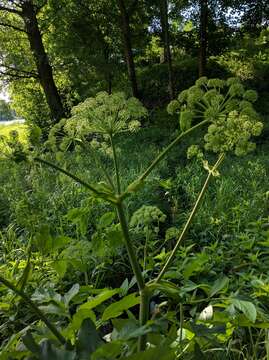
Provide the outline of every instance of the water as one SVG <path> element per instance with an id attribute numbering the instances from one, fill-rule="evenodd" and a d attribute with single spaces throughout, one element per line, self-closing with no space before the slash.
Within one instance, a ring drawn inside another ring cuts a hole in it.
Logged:
<path id="1" fill-rule="evenodd" d="M 0 121 L 0 126 L 3 125 L 11 125 L 19 123 L 23 123 L 26 121 L 23 119 L 14 119 L 16 120 L 4 121 Z"/>

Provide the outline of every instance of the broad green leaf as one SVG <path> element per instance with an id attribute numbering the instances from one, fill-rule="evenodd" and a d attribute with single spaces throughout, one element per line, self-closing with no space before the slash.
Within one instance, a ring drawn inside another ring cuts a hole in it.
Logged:
<path id="1" fill-rule="evenodd" d="M 184 278 L 189 279 L 194 273 L 201 272 L 204 268 L 204 264 L 208 262 L 208 255 L 204 253 L 200 253 L 193 259 L 192 259 L 185 265 L 183 273 L 184 277 Z"/>
<path id="2" fill-rule="evenodd" d="M 231 298 L 231 304 L 232 304 L 239 310 L 243 312 L 243 313 L 246 317 L 248 319 L 253 323 L 255 323 L 257 315 L 257 313 L 255 305 L 249 301 L 243 300 L 236 298 Z"/>
<path id="3" fill-rule="evenodd" d="M 78 358 L 81 360 L 89 360 L 91 355 L 97 348 L 103 344 L 103 342 L 98 333 L 96 330 L 94 323 L 89 319 L 84 319 L 83 322 L 78 334 L 78 339 L 76 345 L 77 352 L 78 354 Z"/>
<path id="4" fill-rule="evenodd" d="M 124 358 L 124 359 L 133 360 L 172 360 L 176 359 L 176 357 L 175 353 L 172 349 L 164 347 L 155 347 L 157 348 L 152 348 L 143 352 L 140 352 L 131 356 L 125 357 Z"/>
<path id="5" fill-rule="evenodd" d="M 111 225 L 115 218 L 115 212 L 108 212 L 101 216 L 101 217 L 99 221 L 98 227 L 101 229 L 103 229 L 109 226 L 110 225 Z"/>
<path id="6" fill-rule="evenodd" d="M 85 303 L 80 306 L 79 309 L 88 309 L 88 310 L 92 309 L 96 307 L 116 294 L 120 292 L 120 289 L 116 289 L 110 290 L 111 289 L 106 289 L 101 293 L 99 294 L 95 297 L 89 300 Z"/>
<path id="7" fill-rule="evenodd" d="M 186 22 L 183 28 L 184 33 L 185 32 L 189 32 L 193 30 L 194 26 L 192 21 L 190 20 Z"/>
<path id="8" fill-rule="evenodd" d="M 135 293 L 134 293 L 125 297 L 117 302 L 112 304 L 106 308 L 103 314 L 102 319 L 104 321 L 106 321 L 112 318 L 118 317 L 120 315 L 126 310 L 138 304 L 140 300 L 140 297 Z"/>
<path id="9" fill-rule="evenodd" d="M 179 299 L 179 290 L 178 286 L 177 286 L 171 282 L 164 280 L 162 280 L 157 283 L 153 283 L 149 285 L 150 288 L 155 290 L 155 289 L 160 291 L 167 295 L 168 296 L 175 299 Z"/>
<path id="10" fill-rule="evenodd" d="M 129 282 L 127 277 L 123 282 L 121 286 L 120 285 L 121 292 L 122 290 L 122 294 L 124 297 L 127 293 L 129 289 Z"/>
<path id="11" fill-rule="evenodd" d="M 40 354 L 40 349 L 38 345 L 35 341 L 30 331 L 27 331 L 26 333 L 22 338 L 23 343 L 26 347 L 28 349 L 34 354 Z"/>
<path id="12" fill-rule="evenodd" d="M 114 342 L 107 343 L 100 347 L 92 354 L 91 359 L 92 360 L 101 360 L 99 359 L 106 360 L 110 360 L 117 359 L 120 354 L 121 354 L 123 345 L 121 341 L 112 341 Z"/>
<path id="13" fill-rule="evenodd" d="M 106 237 L 109 242 L 111 248 L 116 248 L 116 249 L 121 246 L 124 242 L 123 239 L 123 235 L 121 230 L 116 228 L 112 229 L 108 229 L 110 230 L 106 232 Z"/>
<path id="14" fill-rule="evenodd" d="M 39 309 L 45 313 L 48 314 L 54 314 L 56 315 L 65 317 L 69 317 L 69 315 L 67 311 L 59 304 L 50 303 L 50 304 L 42 306 L 39 306 Z"/>
<path id="15" fill-rule="evenodd" d="M 50 341 L 46 340 L 41 343 L 40 348 L 41 348 L 39 358 L 41 360 L 75 360 L 76 356 L 75 352 L 71 351 L 68 351 L 64 349 L 55 348 L 54 345 L 52 345 Z"/>
<path id="16" fill-rule="evenodd" d="M 60 236 L 53 238 L 52 243 L 52 247 L 53 251 L 55 251 L 59 249 L 64 247 L 69 244 L 72 239 L 70 237 L 64 236 Z"/>
<path id="17" fill-rule="evenodd" d="M 73 297 L 78 294 L 80 288 L 79 284 L 74 284 L 68 292 L 64 295 L 63 299 L 66 306 L 68 306 Z"/>
<path id="18" fill-rule="evenodd" d="M 211 289 L 210 290 L 209 296 L 211 297 L 218 293 L 227 286 L 229 282 L 229 278 L 225 276 L 223 276 L 215 281 Z"/>
<path id="19" fill-rule="evenodd" d="M 62 259 L 54 261 L 53 260 L 52 266 L 58 274 L 61 279 L 65 274 L 67 269 L 68 262 L 65 260 L 60 260 Z"/>
<path id="20" fill-rule="evenodd" d="M 76 331 L 80 328 L 83 321 L 84 320 L 88 318 L 90 318 L 95 324 L 96 320 L 96 317 L 93 311 L 88 309 L 79 309 L 73 316 L 71 325 L 73 330 Z"/>

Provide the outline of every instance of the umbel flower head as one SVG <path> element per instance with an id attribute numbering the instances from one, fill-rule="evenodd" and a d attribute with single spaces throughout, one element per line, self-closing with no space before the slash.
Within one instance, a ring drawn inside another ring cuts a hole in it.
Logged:
<path id="1" fill-rule="evenodd" d="M 62 149 L 67 148 L 69 144 L 80 140 L 84 140 L 91 134 L 97 134 L 103 140 L 120 133 L 127 132 L 134 132 L 138 130 L 140 126 L 140 119 L 147 117 L 147 111 L 143 106 L 139 100 L 133 97 L 127 98 L 125 94 L 121 92 L 110 94 L 106 92 L 100 92 L 94 97 L 88 98 L 83 102 L 72 108 L 71 114 L 71 118 L 62 120 L 51 130 L 50 137 L 50 143 L 56 143 L 55 139 L 57 136 L 62 137 L 60 146 Z"/>
<path id="2" fill-rule="evenodd" d="M 245 90 L 244 87 L 237 78 L 229 78 L 227 81 L 219 79 L 209 79 L 202 77 L 196 81 L 195 85 L 186 90 L 182 91 L 178 96 L 177 100 L 174 100 L 169 104 L 167 109 L 169 114 L 179 114 L 179 118 L 180 128 L 183 132 L 187 130 L 195 123 L 205 120 L 209 122 L 208 132 L 204 137 L 205 144 L 204 145 L 205 149 L 216 153 L 221 152 L 233 151 L 237 155 L 244 155 L 255 148 L 255 144 L 251 140 L 253 136 L 257 136 L 261 133 L 263 126 L 259 120 L 259 116 L 252 105 L 257 99 L 257 93 L 253 90 Z"/>
<path id="3" fill-rule="evenodd" d="M 107 92 L 99 92 L 95 98 L 89 98 L 75 107 L 71 110 L 72 117 L 66 122 L 65 129 L 68 132 L 75 130 L 78 135 L 87 135 L 91 133 L 95 133 L 113 136 L 118 133 L 125 132 L 135 132 L 140 126 L 140 122 L 139 120 L 147 115 L 147 110 L 142 105 L 139 100 L 133 97 L 127 99 L 125 94 L 121 92 L 109 95 Z"/>

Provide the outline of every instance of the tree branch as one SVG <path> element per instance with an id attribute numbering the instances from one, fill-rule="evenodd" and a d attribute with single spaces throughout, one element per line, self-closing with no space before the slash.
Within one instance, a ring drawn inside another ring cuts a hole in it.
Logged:
<path id="1" fill-rule="evenodd" d="M 21 69 L 17 69 L 11 66 L 5 65 L 0 63 L 0 69 L 3 68 L 8 70 L 0 70 L 0 74 L 12 77 L 18 78 L 34 78 L 38 79 L 39 77 L 37 73 L 30 71 L 23 70 Z"/>
<path id="2" fill-rule="evenodd" d="M 27 31 L 23 29 L 13 25 L 5 23 L 0 22 L 0 26 L 12 28 L 13 30 L 25 33 L 27 34 Z"/>
<path id="3" fill-rule="evenodd" d="M 33 78 L 37 78 L 37 76 L 24 74 L 25 75 L 19 74 L 17 72 L 17 74 L 9 72 L 0 71 L 0 77 L 2 76 L 6 76 L 11 77 L 18 80 L 19 79 Z"/>
<path id="4" fill-rule="evenodd" d="M 5 11 L 11 13 L 16 14 L 21 16 L 22 12 L 16 9 L 11 8 L 0 5 L 0 11 Z"/>

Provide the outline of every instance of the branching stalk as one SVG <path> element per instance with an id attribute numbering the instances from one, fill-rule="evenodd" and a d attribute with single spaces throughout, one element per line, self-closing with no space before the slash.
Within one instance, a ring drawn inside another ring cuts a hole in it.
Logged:
<path id="1" fill-rule="evenodd" d="M 53 324 L 47 319 L 45 315 L 38 307 L 23 291 L 18 289 L 10 282 L 6 279 L 1 276 L 0 277 L 0 282 L 2 282 L 7 288 L 11 289 L 14 293 L 22 298 L 25 302 L 27 304 L 31 307 L 36 314 L 45 324 L 48 328 L 55 336 L 59 341 L 60 343 L 64 345 L 66 344 L 66 340 L 65 339 Z"/>
<path id="2" fill-rule="evenodd" d="M 184 132 L 180 133 L 180 135 L 169 145 L 160 153 L 146 170 L 139 178 L 139 181 L 143 182 L 146 178 L 152 171 L 156 166 L 167 154 L 183 137 L 191 132 L 209 122 L 207 121 L 209 120 L 204 120 L 197 124 L 192 127 Z"/>
<path id="3" fill-rule="evenodd" d="M 223 160 L 224 158 L 224 154 L 221 154 L 217 161 L 213 167 L 212 170 L 210 170 L 205 182 L 199 195 L 186 223 L 176 244 L 173 250 L 162 269 L 155 281 L 156 283 L 160 281 L 164 275 L 167 269 L 170 265 L 173 260 L 181 242 L 187 233 L 194 217 L 198 209 L 202 199 L 205 193 L 209 183 L 209 181 Z"/>
<path id="4" fill-rule="evenodd" d="M 80 184 L 97 195 L 98 196 L 103 197 L 104 194 L 96 189 L 95 187 L 81 179 L 75 175 L 64 169 L 46 160 L 42 159 L 38 157 L 35 157 L 34 160 L 38 162 L 42 163 L 62 173 L 76 181 L 76 182 Z"/>
<path id="5" fill-rule="evenodd" d="M 117 190 L 118 195 L 120 195 L 121 191 L 120 177 L 119 170 L 118 160 L 115 146 L 114 142 L 113 137 L 114 136 L 110 135 L 110 139 L 113 155 L 114 164 L 116 176 Z"/>

